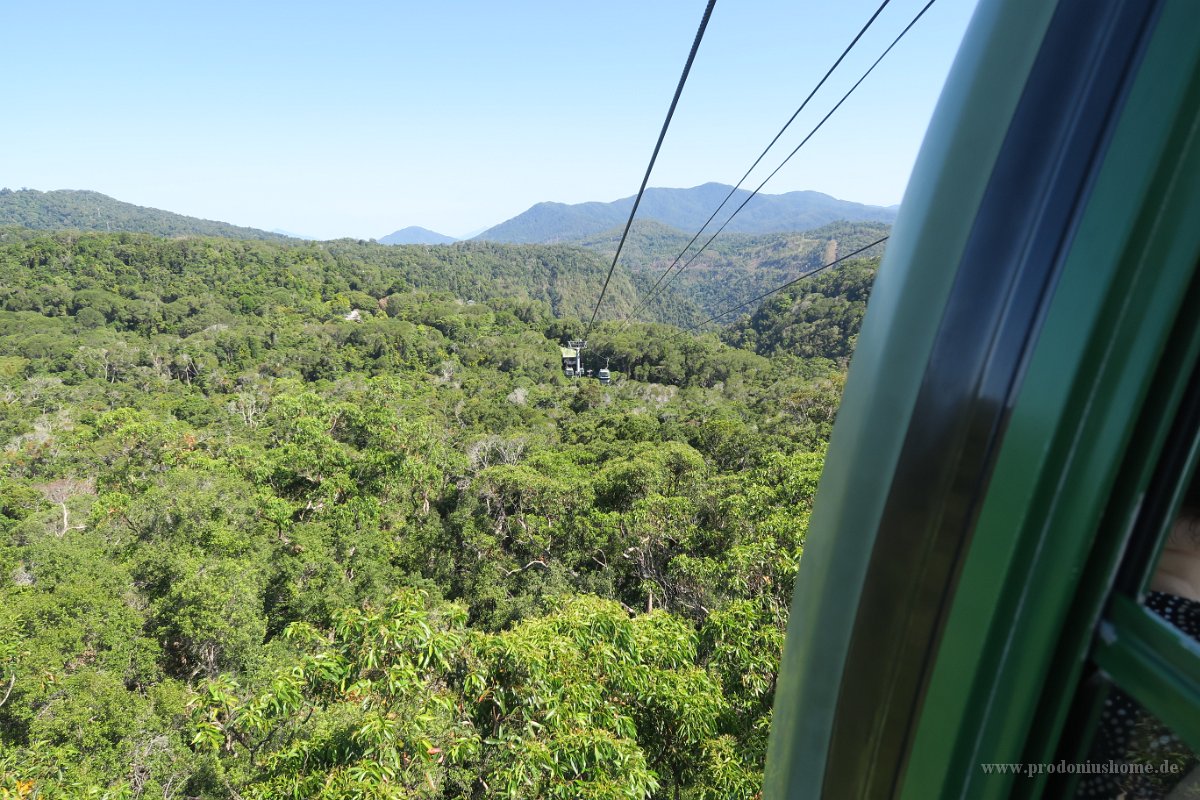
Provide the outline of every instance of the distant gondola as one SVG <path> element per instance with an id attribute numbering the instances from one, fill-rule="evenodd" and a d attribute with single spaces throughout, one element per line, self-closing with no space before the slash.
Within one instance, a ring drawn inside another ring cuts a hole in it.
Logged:
<path id="1" fill-rule="evenodd" d="M 560 348 L 563 371 L 567 378 L 581 376 L 583 372 L 582 362 L 579 348 L 575 346 L 576 342 L 570 342 L 572 346 Z"/>

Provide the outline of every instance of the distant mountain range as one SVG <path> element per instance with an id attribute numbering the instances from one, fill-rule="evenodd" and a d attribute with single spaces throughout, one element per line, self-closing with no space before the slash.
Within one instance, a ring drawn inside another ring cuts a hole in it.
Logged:
<path id="1" fill-rule="evenodd" d="M 800 263 L 816 265 L 827 243 L 835 240 L 844 248 L 868 241 L 893 222 L 897 210 L 839 200 L 817 192 L 792 192 L 783 195 L 757 195 L 680 282 L 688 294 L 698 293 L 700 308 L 709 308 L 729 295 L 728 281 L 741 272 L 748 285 L 783 276 Z M 147 233 L 166 237 L 201 236 L 298 242 L 289 235 L 202 219 L 126 203 L 93 191 L 69 190 L 46 191 L 0 189 L 0 224 L 40 230 L 80 230 Z M 729 192 L 730 186 L 710 183 L 690 189 L 648 188 L 640 207 L 636 224 L 623 253 L 623 260 L 640 281 L 640 273 L 663 269 Z M 611 202 L 578 204 L 540 203 L 527 211 L 478 235 L 472 241 L 575 245 L 612 257 L 633 198 Z M 412 225 L 380 238 L 380 244 L 450 245 L 457 239 Z M 738 189 L 727 208 L 736 208 L 750 193 Z"/>
<path id="2" fill-rule="evenodd" d="M 274 228 L 269 232 L 281 235 L 282 236 L 301 240 L 314 241 L 315 237 L 286 230 L 277 228 Z"/>
<path id="3" fill-rule="evenodd" d="M 383 244 L 395 245 L 404 244 L 424 244 L 428 245 L 439 244 L 449 244 L 459 240 L 419 226 L 409 226 L 382 237 L 378 241 Z"/>
<path id="4" fill-rule="evenodd" d="M 0 225 L 15 225 L 36 230 L 59 230 L 66 229 L 111 232 L 139 232 L 167 236 L 203 235 L 242 239 L 287 240 L 287 236 L 262 230 L 192 217 L 123 202 L 93 191 L 73 190 L 40 191 L 29 189 L 0 189 Z"/>
<path id="5" fill-rule="evenodd" d="M 898 207 L 880 207 L 840 200 L 815 191 L 798 191 L 777 195 L 757 194 L 725 229 L 729 232 L 757 234 L 806 231 L 838 221 L 893 223 Z M 475 239 L 515 243 L 538 243 L 559 242 L 593 236 L 625 223 L 633 202 L 633 196 L 607 203 L 593 202 L 574 204 L 544 202 L 479 234 Z M 680 230 L 696 231 L 733 187 L 717 183 L 707 183 L 690 189 L 652 188 L 646 190 L 638 210 L 638 219 L 657 221 Z M 738 189 L 719 217 L 721 221 L 752 194 L 746 190 Z"/>

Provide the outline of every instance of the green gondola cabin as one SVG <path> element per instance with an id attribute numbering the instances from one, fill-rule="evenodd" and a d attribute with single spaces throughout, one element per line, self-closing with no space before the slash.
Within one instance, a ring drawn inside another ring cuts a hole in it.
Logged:
<path id="1" fill-rule="evenodd" d="M 1200 797 L 1200 643 L 1153 603 L 1153 579 L 1200 458 L 1200 19 L 1195 0 L 981 0 L 929 128 L 875 283 L 848 376 L 806 538 L 777 688 L 764 794 L 766 800 Z M 1114 700 L 1134 704 L 1160 752 L 1098 757 L 1120 732 L 1105 721 Z"/>

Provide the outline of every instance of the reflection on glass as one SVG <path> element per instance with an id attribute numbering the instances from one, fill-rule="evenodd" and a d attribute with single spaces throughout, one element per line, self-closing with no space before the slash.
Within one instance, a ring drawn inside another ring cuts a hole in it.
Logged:
<path id="1" fill-rule="evenodd" d="M 1200 637 L 1200 482 L 1193 481 L 1182 502 L 1180 512 L 1167 538 L 1150 584 L 1151 593 L 1147 600 L 1147 606 L 1193 637 Z"/>
<path id="2" fill-rule="evenodd" d="M 1115 689 L 1107 699 L 1088 764 L 1097 768 L 1081 780 L 1077 797 L 1110 800 L 1179 800 L 1184 797 L 1200 800 L 1200 760 L 1176 735 L 1121 691 Z M 1151 581 L 1144 605 L 1186 634 L 1200 641 L 1200 482 L 1193 482 L 1183 501 L 1180 513 L 1172 527 Z"/>

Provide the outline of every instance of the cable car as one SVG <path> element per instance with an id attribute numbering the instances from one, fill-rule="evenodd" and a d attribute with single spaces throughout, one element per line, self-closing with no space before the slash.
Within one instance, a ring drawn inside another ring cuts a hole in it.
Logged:
<path id="1" fill-rule="evenodd" d="M 561 356 L 564 373 L 567 377 L 582 377 L 586 374 L 582 359 L 582 352 L 587 346 L 587 340 L 569 340 L 566 347 L 560 347 Z"/>
<path id="2" fill-rule="evenodd" d="M 560 347 L 563 369 L 564 373 L 568 378 L 577 376 L 582 374 L 583 369 L 581 356 L 578 348 L 573 347 Z"/>
<path id="3" fill-rule="evenodd" d="M 598 378 L 601 384 L 608 385 L 611 383 L 611 375 L 610 371 L 607 367 L 600 368 L 598 372 Z"/>
<path id="4" fill-rule="evenodd" d="M 1148 583 L 1200 453 L 1200 15 L 1193 0 L 981 0 L 926 136 L 871 297 L 828 452 L 800 567 L 776 694 L 764 795 L 768 800 L 1074 797 L 1094 768 L 1093 745 L 1105 736 L 1105 704 L 1120 692 L 1192 754 L 1200 751 L 1200 644 L 1146 605 Z"/>

